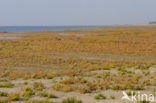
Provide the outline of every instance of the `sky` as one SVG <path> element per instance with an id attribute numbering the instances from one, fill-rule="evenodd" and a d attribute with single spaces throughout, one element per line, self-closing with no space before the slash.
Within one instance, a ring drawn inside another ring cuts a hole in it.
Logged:
<path id="1" fill-rule="evenodd" d="M 156 0 L 0 0 L 0 26 L 30 26 L 57 25 L 105 25 L 124 24 L 143 24 L 147 23 L 151 21 L 156 21 Z"/>

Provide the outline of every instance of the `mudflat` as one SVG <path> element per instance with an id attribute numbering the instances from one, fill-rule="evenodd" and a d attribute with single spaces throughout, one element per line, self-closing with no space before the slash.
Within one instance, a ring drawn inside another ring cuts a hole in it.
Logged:
<path id="1" fill-rule="evenodd" d="M 146 103 L 150 102 L 148 98 L 144 98 L 144 100 L 136 101 L 130 101 L 127 99 L 122 99 L 124 90 L 130 98 L 132 91 L 137 95 L 146 94 L 148 95 L 153 94 L 155 97 L 156 85 L 156 26 L 127 26 L 129 27 L 107 28 L 97 28 L 77 30 L 51 31 L 39 31 L 20 33 L 0 33 L 0 103 L 9 103 L 7 102 L 16 103 L 125 103 L 130 102 Z"/>

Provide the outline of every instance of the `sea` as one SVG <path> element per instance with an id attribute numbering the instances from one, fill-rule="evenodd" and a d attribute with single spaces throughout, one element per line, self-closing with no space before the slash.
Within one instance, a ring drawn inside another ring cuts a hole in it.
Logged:
<path id="1" fill-rule="evenodd" d="M 39 31 L 46 31 L 44 30 L 51 31 L 60 31 L 68 29 L 77 30 L 77 29 L 92 28 L 105 28 L 114 27 L 112 26 L 0 26 L 0 32 L 4 31 L 11 32 L 24 32 Z"/>

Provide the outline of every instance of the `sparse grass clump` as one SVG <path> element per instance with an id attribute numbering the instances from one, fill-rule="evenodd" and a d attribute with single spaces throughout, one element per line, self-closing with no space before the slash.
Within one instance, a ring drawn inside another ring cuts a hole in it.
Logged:
<path id="1" fill-rule="evenodd" d="M 9 93 L 5 92 L 0 91 L 0 97 L 7 97 L 9 95 L 7 94 Z"/>
<path id="2" fill-rule="evenodd" d="M 26 81 L 22 84 L 27 85 L 29 83 Z"/>
<path id="3" fill-rule="evenodd" d="M 43 97 L 54 98 L 58 98 L 55 94 L 46 92 L 42 92 L 39 94 Z"/>
<path id="4" fill-rule="evenodd" d="M 0 103 L 9 103 L 7 99 L 0 99 Z"/>
<path id="5" fill-rule="evenodd" d="M 34 82 L 33 87 L 35 90 L 42 91 L 45 87 L 42 82 Z"/>
<path id="6" fill-rule="evenodd" d="M 31 101 L 26 101 L 23 103 L 56 103 L 51 101 L 45 100 L 33 100 Z"/>
<path id="7" fill-rule="evenodd" d="M 154 75 L 154 77 L 152 79 L 153 80 L 153 85 L 156 86 L 156 75 Z M 156 74 L 156 73 L 155 73 Z"/>
<path id="8" fill-rule="evenodd" d="M 52 86 L 52 87 L 54 90 L 59 91 L 68 92 L 73 91 L 79 87 L 77 85 L 73 85 L 65 84 L 57 83 L 53 85 Z"/>
<path id="9" fill-rule="evenodd" d="M 52 79 L 56 76 L 56 72 L 52 71 L 48 71 L 47 76 L 46 74 L 47 79 Z"/>
<path id="10" fill-rule="evenodd" d="M 94 98 L 98 100 L 102 100 L 107 98 L 102 94 L 99 94 L 94 97 Z"/>
<path id="11" fill-rule="evenodd" d="M 81 93 L 91 93 L 92 92 L 90 87 L 88 86 L 83 86 L 79 87 L 78 91 Z"/>
<path id="12" fill-rule="evenodd" d="M 35 93 L 32 89 L 31 87 L 27 86 L 25 87 L 24 87 L 22 95 L 23 96 L 25 100 L 27 100 L 33 95 L 35 95 Z"/>
<path id="13" fill-rule="evenodd" d="M 149 101 L 144 100 L 142 101 L 137 101 L 137 103 L 152 103 Z"/>
<path id="14" fill-rule="evenodd" d="M 10 93 L 9 97 L 8 97 L 10 101 L 19 101 L 20 99 L 20 94 L 18 93 Z"/>
<path id="15" fill-rule="evenodd" d="M 10 82 L 6 82 L 4 83 L 0 83 L 0 88 L 9 88 L 15 85 Z"/>
<path id="16" fill-rule="evenodd" d="M 113 90 L 122 90 L 122 87 L 119 85 L 113 85 Z"/>
<path id="17" fill-rule="evenodd" d="M 146 76 L 150 74 L 150 71 L 143 71 L 143 74 Z"/>
<path id="18" fill-rule="evenodd" d="M 74 97 L 69 97 L 71 98 L 67 98 L 62 101 L 62 103 L 82 103 L 82 101 L 78 99 L 77 99 Z"/>
<path id="19" fill-rule="evenodd" d="M 135 94 L 135 92 L 134 91 L 130 91 L 125 93 L 129 96 L 133 95 L 132 94 L 132 92 L 134 96 Z"/>
<path id="20" fill-rule="evenodd" d="M 115 96 L 110 96 L 111 99 L 115 99 Z"/>

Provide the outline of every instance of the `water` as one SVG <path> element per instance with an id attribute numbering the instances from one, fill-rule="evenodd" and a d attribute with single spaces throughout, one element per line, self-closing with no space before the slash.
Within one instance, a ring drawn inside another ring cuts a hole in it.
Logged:
<path id="1" fill-rule="evenodd" d="M 19 39 L 21 37 L 0 37 L 0 39 Z"/>
<path id="2" fill-rule="evenodd" d="M 41 31 L 45 30 L 52 31 L 62 30 L 71 29 L 75 29 L 90 28 L 103 28 L 114 27 L 112 26 L 0 26 L 0 31 L 16 32 L 24 32 L 37 31 Z"/>

